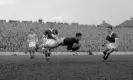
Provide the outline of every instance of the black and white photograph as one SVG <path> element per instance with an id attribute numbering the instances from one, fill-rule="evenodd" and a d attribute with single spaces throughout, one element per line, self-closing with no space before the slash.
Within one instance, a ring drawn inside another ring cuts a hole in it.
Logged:
<path id="1" fill-rule="evenodd" d="M 0 80 L 133 80 L 133 0 L 0 0 Z"/>

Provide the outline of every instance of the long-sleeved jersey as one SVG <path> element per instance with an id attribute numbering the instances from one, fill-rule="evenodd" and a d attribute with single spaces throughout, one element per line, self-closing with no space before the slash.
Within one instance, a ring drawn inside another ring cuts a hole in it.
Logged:
<path id="1" fill-rule="evenodd" d="M 35 33 L 33 34 L 29 34 L 28 36 L 28 40 L 26 41 L 31 42 L 38 42 L 38 39 L 36 34 Z"/>

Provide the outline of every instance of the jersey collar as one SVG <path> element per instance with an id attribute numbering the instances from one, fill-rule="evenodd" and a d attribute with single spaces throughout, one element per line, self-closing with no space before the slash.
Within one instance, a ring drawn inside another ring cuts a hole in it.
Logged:
<path id="1" fill-rule="evenodd" d="M 113 31 L 109 34 L 110 38 L 114 32 Z"/>
<path id="2" fill-rule="evenodd" d="M 53 27 L 52 29 L 49 28 L 50 31 L 53 31 Z"/>

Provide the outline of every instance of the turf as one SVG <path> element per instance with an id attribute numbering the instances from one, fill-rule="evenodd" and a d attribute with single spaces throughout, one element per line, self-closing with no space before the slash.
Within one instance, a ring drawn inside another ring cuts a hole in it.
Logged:
<path id="1" fill-rule="evenodd" d="M 133 55 L 112 55 L 110 56 L 108 61 L 104 62 L 102 62 L 102 58 L 101 60 L 102 55 L 93 55 L 91 56 L 87 55 L 83 56 L 75 55 L 66 55 L 68 56 L 63 55 L 59 55 L 55 56 L 56 55 L 51 56 L 51 60 L 49 64 L 46 60 L 45 60 L 43 55 L 38 56 L 40 55 L 35 56 L 35 59 L 31 60 L 28 55 L 22 56 L 0 56 L 0 80 L 133 80 Z"/>

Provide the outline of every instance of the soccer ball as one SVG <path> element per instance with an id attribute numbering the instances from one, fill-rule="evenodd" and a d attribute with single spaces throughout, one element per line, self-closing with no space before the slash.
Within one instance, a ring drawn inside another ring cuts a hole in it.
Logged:
<path id="1" fill-rule="evenodd" d="M 80 47 L 79 44 L 75 43 L 74 43 L 72 47 L 74 49 L 78 49 Z"/>

